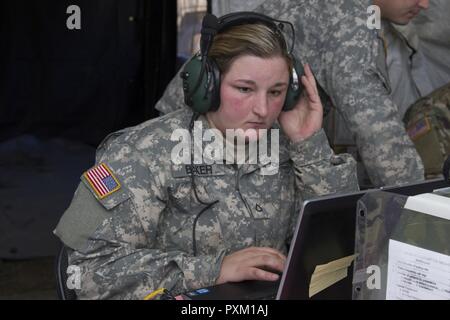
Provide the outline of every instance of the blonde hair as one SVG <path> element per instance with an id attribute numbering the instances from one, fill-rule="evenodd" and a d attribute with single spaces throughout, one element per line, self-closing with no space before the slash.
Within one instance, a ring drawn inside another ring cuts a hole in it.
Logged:
<path id="1" fill-rule="evenodd" d="M 292 60 L 288 52 L 286 43 L 282 35 L 278 30 L 274 30 L 266 25 L 261 23 L 249 24 L 234 26 L 216 35 L 210 49 L 208 56 L 216 62 L 221 73 L 225 74 L 229 69 L 234 60 L 239 57 L 245 55 L 251 55 L 263 58 L 269 58 L 277 56 L 283 57 L 286 61 L 289 70 L 292 70 Z"/>

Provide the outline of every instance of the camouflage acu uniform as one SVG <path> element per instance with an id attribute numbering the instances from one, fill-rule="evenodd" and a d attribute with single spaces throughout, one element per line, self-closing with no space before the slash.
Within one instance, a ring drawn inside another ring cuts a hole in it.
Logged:
<path id="1" fill-rule="evenodd" d="M 353 135 L 360 155 L 372 182 L 375 186 L 400 184 L 423 180 L 424 176 L 423 164 L 414 146 L 406 133 L 397 107 L 390 98 L 390 86 L 386 64 L 386 58 L 382 41 L 377 30 L 370 30 L 366 24 L 368 18 L 367 9 L 372 3 L 368 0 L 357 1 L 343 0 L 320 1 L 316 0 L 269 0 L 254 10 L 278 19 L 292 21 L 296 32 L 294 55 L 304 63 L 310 63 L 320 85 L 324 88 L 338 112 L 342 117 Z M 164 114 L 184 106 L 180 80 L 177 75 L 172 81 L 156 108 Z M 289 28 L 286 27 L 286 35 L 289 39 Z"/>
<path id="2" fill-rule="evenodd" d="M 450 83 L 435 91 L 428 96 L 421 99 L 411 106 L 408 110 L 403 119 L 409 135 L 413 141 L 423 161 L 427 178 L 433 178 L 438 176 L 442 176 L 442 170 L 445 159 L 450 155 Z"/>
<path id="3" fill-rule="evenodd" d="M 159 118 L 148 121 L 138 126 L 120 131 L 107 138 L 98 149 L 96 162 L 106 164 L 121 184 L 121 188 L 100 200 L 83 178 L 69 207 L 54 232 L 68 246 L 74 250 L 70 255 L 69 263 L 81 267 L 81 290 L 77 290 L 78 298 L 101 299 L 113 298 L 130 299 L 142 299 L 152 290 L 164 287 L 176 293 L 214 284 L 219 274 L 223 257 L 231 252 L 251 246 L 265 246 L 274 248 L 286 253 L 286 245 L 290 240 L 302 200 L 329 193 L 354 191 L 358 189 L 354 159 L 347 155 L 334 155 L 322 130 L 302 142 L 290 143 L 284 135 L 280 132 L 279 173 L 272 175 L 261 175 L 262 165 L 254 164 L 233 165 L 222 162 L 213 164 L 206 170 L 196 170 L 195 183 L 198 199 L 194 195 L 189 173 L 184 165 L 175 165 L 171 159 L 171 152 L 178 141 L 171 141 L 171 135 L 175 129 L 188 128 L 192 113 L 190 109 L 185 108 Z M 200 117 L 204 129 L 209 127 L 205 117 Z M 197 254 L 194 256 L 193 241 L 195 235 Z M 206 204 L 217 200 L 215 204 L 207 208 Z"/>

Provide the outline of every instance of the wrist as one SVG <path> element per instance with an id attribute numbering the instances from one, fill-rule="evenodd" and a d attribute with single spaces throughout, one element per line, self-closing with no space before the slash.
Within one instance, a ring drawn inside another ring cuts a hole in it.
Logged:
<path id="1" fill-rule="evenodd" d="M 328 159 L 330 159 L 333 154 L 332 150 L 329 145 L 325 132 L 321 129 L 306 139 L 300 142 L 294 143 L 296 142 L 291 141 L 290 146 L 290 154 L 291 158 L 297 165 L 302 166 Z"/>
<path id="2" fill-rule="evenodd" d="M 305 134 L 306 133 L 299 133 L 287 135 L 292 143 L 297 143 L 302 142 L 313 136 L 319 132 L 320 130 L 320 128 L 313 132 Z"/>

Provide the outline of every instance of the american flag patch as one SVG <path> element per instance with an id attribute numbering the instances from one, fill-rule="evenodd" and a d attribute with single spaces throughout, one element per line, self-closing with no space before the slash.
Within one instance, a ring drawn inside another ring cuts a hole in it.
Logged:
<path id="1" fill-rule="evenodd" d="M 120 184 L 118 180 L 114 176 L 111 171 L 106 164 L 102 163 L 90 169 L 83 174 L 85 178 L 95 192 L 98 198 L 102 199 L 120 189 Z"/>
<path id="2" fill-rule="evenodd" d="M 428 120 L 428 118 L 423 118 L 415 123 L 410 127 L 407 130 L 408 134 L 413 141 L 417 140 L 419 137 L 425 134 L 431 130 L 431 126 Z"/>

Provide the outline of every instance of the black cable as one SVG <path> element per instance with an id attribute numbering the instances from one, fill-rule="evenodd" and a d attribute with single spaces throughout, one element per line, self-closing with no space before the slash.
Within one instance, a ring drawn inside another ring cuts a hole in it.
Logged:
<path id="1" fill-rule="evenodd" d="M 195 218 L 193 224 L 193 236 L 192 234 L 193 240 L 193 255 L 196 256 L 197 254 L 196 235 L 196 228 L 197 222 L 201 215 L 214 205 L 219 202 L 219 200 L 215 200 L 215 201 L 210 203 L 199 212 Z"/>
<path id="2" fill-rule="evenodd" d="M 197 120 L 200 115 L 198 112 L 194 112 L 191 118 L 189 125 L 189 131 L 192 137 L 192 132 L 194 125 L 195 121 Z M 191 157 L 191 162 L 192 160 L 192 159 Z M 192 152 L 191 155 L 192 156 Z"/>
<path id="3" fill-rule="evenodd" d="M 176 299 L 172 293 L 172 292 L 166 289 L 164 289 L 163 293 L 160 298 L 160 300 L 176 300 Z"/>
<path id="4" fill-rule="evenodd" d="M 191 166 L 195 165 L 194 164 L 194 140 L 192 136 L 192 133 L 195 121 L 197 120 L 200 115 L 198 112 L 194 112 L 189 125 L 189 130 L 191 138 L 191 154 L 190 158 Z M 213 202 L 208 202 L 202 201 L 198 195 L 196 186 L 195 182 L 195 178 L 194 171 L 193 168 L 190 173 L 191 185 L 192 188 L 194 192 L 194 194 L 198 202 L 205 205 L 209 205 Z"/>
<path id="5" fill-rule="evenodd" d="M 198 220 L 203 213 L 214 205 L 220 201 L 216 200 L 212 202 L 206 202 L 201 200 L 197 192 L 197 189 L 195 181 L 195 177 L 193 168 L 191 168 L 190 176 L 191 184 L 191 188 L 193 189 L 195 197 L 197 201 L 206 206 L 195 216 L 193 224 L 193 231 L 192 235 L 193 241 L 193 255 L 195 256 L 197 255 L 196 236 L 196 225 Z M 200 115 L 197 111 L 193 113 L 189 126 L 189 130 L 191 138 L 191 166 L 193 166 L 194 158 L 194 140 L 192 136 L 193 132 L 193 128 L 196 121 Z"/>

